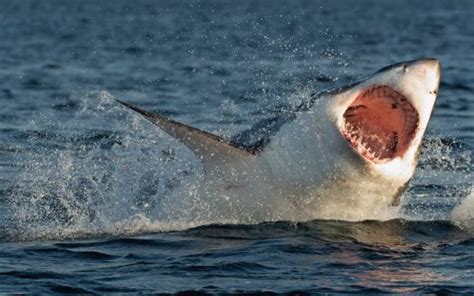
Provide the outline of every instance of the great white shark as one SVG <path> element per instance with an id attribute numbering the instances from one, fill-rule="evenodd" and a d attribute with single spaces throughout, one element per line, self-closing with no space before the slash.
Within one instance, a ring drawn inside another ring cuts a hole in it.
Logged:
<path id="1" fill-rule="evenodd" d="M 384 68 L 363 80 L 345 87 L 334 89 L 312 95 L 311 99 L 294 110 L 285 123 L 279 125 L 274 134 L 252 146 L 246 146 L 235 141 L 212 134 L 120 101 L 125 106 L 137 112 L 188 147 L 202 162 L 204 175 L 191 192 L 179 197 L 174 206 L 166 206 L 169 216 L 181 217 L 185 220 L 206 223 L 213 223 L 229 221 L 254 222 L 281 220 L 340 219 L 344 220 L 387 219 L 400 204 L 400 198 L 415 170 L 419 148 L 431 115 L 438 91 L 441 73 L 439 61 L 430 57 L 396 64 Z"/>

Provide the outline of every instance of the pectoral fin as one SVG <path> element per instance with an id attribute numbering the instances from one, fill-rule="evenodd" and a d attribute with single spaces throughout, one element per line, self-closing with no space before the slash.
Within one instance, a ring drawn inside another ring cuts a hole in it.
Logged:
<path id="1" fill-rule="evenodd" d="M 232 141 L 218 136 L 167 118 L 159 114 L 146 111 L 121 101 L 116 100 L 121 104 L 145 117 L 149 121 L 160 127 L 163 131 L 182 142 L 184 144 L 201 159 L 206 174 L 210 173 L 217 167 L 223 167 L 231 165 L 236 160 L 244 158 L 250 158 L 255 156 L 253 152 L 247 150 L 242 146 Z"/>

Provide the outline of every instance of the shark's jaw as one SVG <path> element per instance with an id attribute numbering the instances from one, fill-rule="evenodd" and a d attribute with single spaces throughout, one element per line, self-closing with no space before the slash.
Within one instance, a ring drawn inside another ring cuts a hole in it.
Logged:
<path id="1" fill-rule="evenodd" d="M 388 86 L 382 85 L 378 86 L 373 86 L 360 93 L 343 114 L 344 120 L 344 125 L 341 132 L 344 137 L 359 154 L 366 159 L 374 163 L 385 163 L 393 159 L 404 155 L 414 137 L 419 121 L 419 116 L 416 110 L 406 97 Z"/>

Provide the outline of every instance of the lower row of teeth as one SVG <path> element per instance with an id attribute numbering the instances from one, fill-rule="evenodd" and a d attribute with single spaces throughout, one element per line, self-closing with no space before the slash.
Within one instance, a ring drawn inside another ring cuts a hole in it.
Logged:
<path id="1" fill-rule="evenodd" d="M 350 140 L 352 146 L 356 148 L 356 149 L 360 154 L 370 158 L 372 159 L 376 159 L 381 160 L 382 152 L 386 150 L 387 149 L 380 138 L 381 137 L 375 136 L 369 136 L 371 140 L 376 140 L 381 148 L 376 151 L 370 147 L 367 147 L 368 143 L 364 141 L 363 137 L 354 132 L 353 129 L 348 129 L 348 131 L 347 135 Z"/>

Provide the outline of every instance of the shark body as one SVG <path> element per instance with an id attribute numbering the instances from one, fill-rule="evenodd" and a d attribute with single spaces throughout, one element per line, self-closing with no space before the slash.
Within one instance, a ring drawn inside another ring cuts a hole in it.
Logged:
<path id="1" fill-rule="evenodd" d="M 344 220 L 387 219 L 400 203 L 400 196 L 414 172 L 417 161 L 417 153 L 437 96 L 440 79 L 440 63 L 435 59 L 420 59 L 392 65 L 384 68 L 364 80 L 346 87 L 323 92 L 313 96 L 309 102 L 299 107 L 292 115 L 289 121 L 281 125 L 273 136 L 251 147 L 203 131 L 172 120 L 157 113 L 152 113 L 120 101 L 125 106 L 137 112 L 185 145 L 202 160 L 205 175 L 192 194 L 184 198 L 169 212 L 186 220 L 216 223 L 229 221 L 254 222 L 281 220 L 339 219 Z"/>

